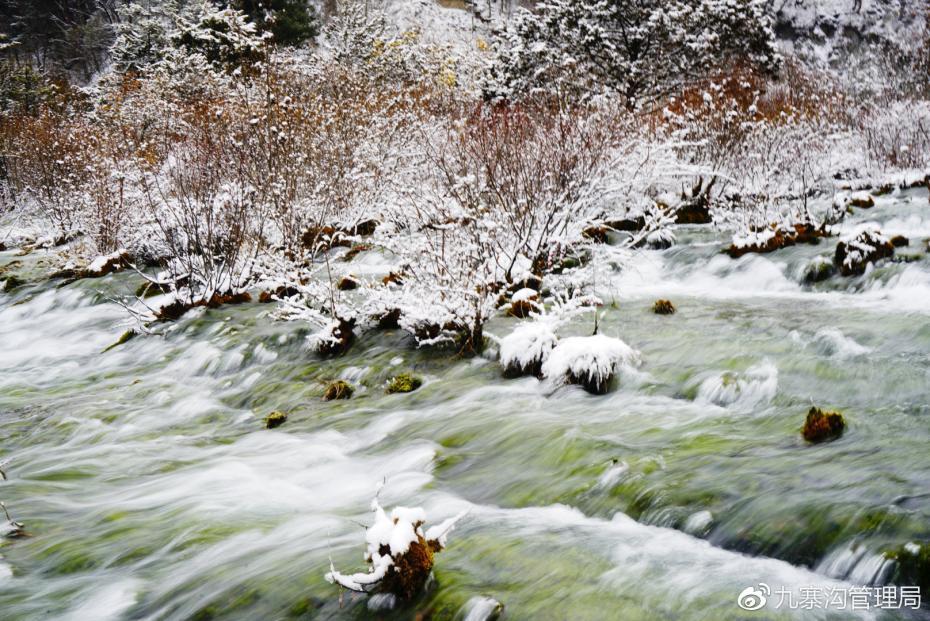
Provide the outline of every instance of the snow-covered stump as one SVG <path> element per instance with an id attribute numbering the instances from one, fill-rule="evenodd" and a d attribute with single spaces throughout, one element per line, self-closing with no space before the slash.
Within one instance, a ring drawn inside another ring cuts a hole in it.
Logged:
<path id="1" fill-rule="evenodd" d="M 336 571 L 332 563 L 325 577 L 327 581 L 356 592 L 385 594 L 402 601 L 409 601 L 422 591 L 432 571 L 435 554 L 445 548 L 447 536 L 464 513 L 457 515 L 423 532 L 422 527 L 426 521 L 425 512 L 420 508 L 395 507 L 389 517 L 376 499 L 371 502 L 376 521 L 366 530 L 367 551 L 364 559 L 371 565 L 368 572 L 345 574 Z"/>
<path id="2" fill-rule="evenodd" d="M 510 378 L 526 375 L 541 377 L 543 365 L 559 341 L 549 324 L 537 321 L 524 323 L 520 325 L 510 334 L 501 340 L 500 349 L 500 363 L 503 368 L 504 376 Z"/>
<path id="3" fill-rule="evenodd" d="M 542 366 L 542 373 L 544 377 L 557 381 L 580 385 L 592 394 L 606 394 L 618 368 L 622 366 L 637 366 L 640 361 L 640 354 L 621 340 L 603 335 L 594 335 L 586 337 L 572 337 L 563 340 L 553 349 Z"/>

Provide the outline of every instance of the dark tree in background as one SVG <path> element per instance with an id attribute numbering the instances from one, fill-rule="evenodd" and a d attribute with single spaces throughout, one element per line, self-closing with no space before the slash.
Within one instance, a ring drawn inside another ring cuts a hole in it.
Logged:
<path id="1" fill-rule="evenodd" d="M 316 13 L 307 0 L 234 0 L 231 5 L 249 16 L 252 21 L 261 28 L 269 30 L 273 36 L 274 42 L 280 45 L 291 46 L 299 45 L 316 37 L 319 29 Z"/>
<path id="2" fill-rule="evenodd" d="M 116 0 L 3 0 L 0 4 L 0 30 L 13 45 L 6 49 L 5 55 L 21 63 L 28 62 L 45 72 L 62 72 L 86 79 L 101 68 L 112 40 L 112 25 L 118 18 Z"/>

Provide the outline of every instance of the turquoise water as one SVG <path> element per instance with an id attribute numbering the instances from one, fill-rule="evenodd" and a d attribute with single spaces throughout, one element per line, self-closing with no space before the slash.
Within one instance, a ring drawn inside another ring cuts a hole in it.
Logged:
<path id="1" fill-rule="evenodd" d="M 727 237 L 706 227 L 683 228 L 673 249 L 641 252 L 602 289 L 607 303 L 600 330 L 639 349 L 645 364 L 635 373 L 622 373 L 613 391 L 602 397 L 529 379 L 505 380 L 493 358 L 463 359 L 417 349 L 399 332 L 368 332 L 346 357 L 321 362 L 306 349 L 307 325 L 272 321 L 269 306 L 253 304 L 192 313 L 162 334 L 139 337 L 102 354 L 129 325 L 126 312 L 107 298 L 134 290 L 138 278 L 128 274 L 63 286 L 37 279 L 0 297 L 0 461 L 12 457 L 0 497 L 31 536 L 0 541 L 0 609 L 3 619 L 290 619 L 463 618 L 474 597 L 501 601 L 506 619 L 848 619 L 850 610 L 767 608 L 751 614 L 736 606 L 738 593 L 761 582 L 800 594 L 803 587 L 840 589 L 890 581 L 896 569 L 885 553 L 930 539 L 930 260 L 926 253 L 930 214 L 925 190 L 880 198 L 877 208 L 857 212 L 844 227 L 874 219 L 886 233 L 909 235 L 911 262 L 888 262 L 862 277 L 802 285 L 805 264 L 818 255 L 832 256 L 835 240 L 734 260 L 720 254 Z M 340 593 L 322 579 L 331 559 L 340 570 L 361 570 L 369 502 L 381 480 L 383 505 L 423 506 L 432 524 L 468 508 L 435 565 L 435 581 L 421 599 L 398 611 L 372 611 L 362 596 Z M 798 431 L 811 404 L 844 412 L 849 425 L 841 440 L 811 447 Z M 407 395 L 385 395 L 384 381 L 401 370 L 424 376 L 424 388 Z M 338 377 L 359 386 L 351 401 L 321 401 L 326 383 Z M 27 281 L 39 273 L 40 252 L 23 257 L 4 251 L 0 266 L 19 259 L 17 270 Z M 263 430 L 262 418 L 274 409 L 289 412 L 289 422 L 276 430 Z M 666 318 L 650 312 L 654 299 L 671 298 L 679 312 Z M 855 615 L 884 618 L 924 618 L 874 609 Z M 498 318 L 488 330 L 504 336 L 517 320 Z M 590 320 L 578 320 L 562 333 L 590 334 Z"/>

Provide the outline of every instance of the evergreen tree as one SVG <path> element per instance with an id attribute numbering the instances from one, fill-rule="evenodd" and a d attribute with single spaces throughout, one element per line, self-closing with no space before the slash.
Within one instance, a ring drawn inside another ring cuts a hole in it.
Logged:
<path id="1" fill-rule="evenodd" d="M 550 92 L 588 94 L 609 91 L 625 96 L 631 106 L 673 90 L 688 80 L 736 56 L 767 69 L 776 69 L 780 61 L 766 0 L 547 0 L 538 4 L 536 12 L 521 10 L 498 44 L 498 59 L 492 68 L 484 90 L 490 97 L 511 97 L 522 93 L 542 90 Z"/>
<path id="2" fill-rule="evenodd" d="M 275 43 L 288 46 L 295 46 L 316 38 L 319 31 L 317 16 L 312 6 L 305 0 L 235 0 L 231 5 L 246 14 L 256 25 L 272 34 Z"/>

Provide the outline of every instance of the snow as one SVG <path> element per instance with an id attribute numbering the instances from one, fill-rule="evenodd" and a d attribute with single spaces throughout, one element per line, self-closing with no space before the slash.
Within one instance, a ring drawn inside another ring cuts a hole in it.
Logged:
<path id="1" fill-rule="evenodd" d="M 331 562 L 330 571 L 325 576 L 325 580 L 355 591 L 366 591 L 384 578 L 387 572 L 394 563 L 393 555 L 401 555 L 407 552 L 411 543 L 418 541 L 419 527 L 425 517 L 421 509 L 396 508 L 389 518 L 376 499 L 371 503 L 375 516 L 375 521 L 366 531 L 367 552 L 364 559 L 372 565 L 367 573 L 358 573 L 347 575 L 337 572 Z M 387 546 L 390 551 L 386 554 L 380 554 L 381 546 Z"/>
<path id="2" fill-rule="evenodd" d="M 621 340 L 599 334 L 585 337 L 572 337 L 562 340 L 551 352 L 548 358 L 543 364 L 542 371 L 545 377 L 558 381 L 566 380 L 571 376 L 580 378 L 587 377 L 601 383 L 609 379 L 620 366 L 634 367 L 640 363 L 640 354 Z"/>
<path id="3" fill-rule="evenodd" d="M 327 581 L 354 591 L 367 592 L 376 586 L 386 575 L 395 562 L 409 551 L 411 544 L 419 541 L 438 542 L 440 550 L 444 547 L 447 535 L 466 512 L 463 512 L 432 527 L 424 534 L 421 527 L 427 519 L 423 508 L 394 507 L 389 517 L 376 498 L 370 503 L 375 518 L 373 524 L 367 528 L 365 536 L 367 547 L 364 559 L 370 563 L 369 571 L 352 574 L 344 574 L 337 571 L 331 562 L 329 571 L 324 575 Z M 387 548 L 386 552 L 382 555 L 383 548 Z"/>
<path id="4" fill-rule="evenodd" d="M 440 548 L 445 548 L 448 535 L 459 521 L 467 514 L 467 510 L 461 512 L 454 516 L 448 518 L 439 524 L 428 529 L 425 534 L 426 541 L 438 541 Z"/>
<path id="5" fill-rule="evenodd" d="M 525 301 L 532 301 L 538 298 L 538 293 L 536 290 L 529 288 L 522 288 L 515 292 L 511 297 L 511 302 L 513 303 Z"/>
<path id="6" fill-rule="evenodd" d="M 100 273 L 105 269 L 106 265 L 112 262 L 119 261 L 129 255 L 126 249 L 120 249 L 110 254 L 102 256 L 100 256 L 93 260 L 87 267 L 87 271 L 91 273 Z"/>
<path id="7" fill-rule="evenodd" d="M 488 621 L 492 619 L 496 619 L 503 607 L 502 603 L 492 598 L 483 596 L 475 596 L 468 600 L 463 608 L 464 614 L 462 621 Z"/>
<path id="8" fill-rule="evenodd" d="M 862 263 L 878 246 L 890 243 L 889 239 L 882 234 L 877 223 L 867 222 L 858 226 L 851 232 L 841 237 L 840 241 L 847 245 L 847 253 L 843 263 L 848 267 Z"/>
<path id="9" fill-rule="evenodd" d="M 747 231 L 741 232 L 733 236 L 733 246 L 737 248 L 764 247 L 767 242 L 776 237 L 777 230 L 768 226 L 759 231 Z"/>
<path id="10" fill-rule="evenodd" d="M 558 339 L 549 323 L 544 321 L 523 322 L 512 332 L 501 340 L 500 349 L 500 363 L 505 369 L 516 367 L 522 370 L 532 368 L 538 362 L 545 363 L 553 349 L 558 344 Z"/>

